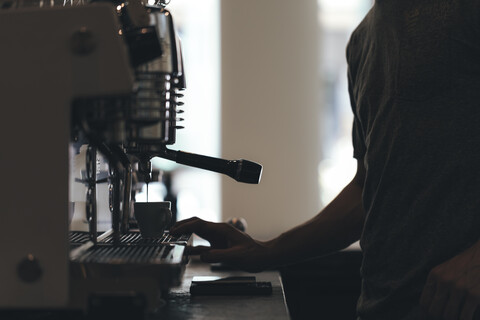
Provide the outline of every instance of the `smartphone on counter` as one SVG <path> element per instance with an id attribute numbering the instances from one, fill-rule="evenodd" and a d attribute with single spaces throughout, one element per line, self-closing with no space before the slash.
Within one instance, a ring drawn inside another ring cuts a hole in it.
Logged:
<path id="1" fill-rule="evenodd" d="M 193 295 L 268 295 L 272 294 L 272 286 L 270 282 L 257 282 L 255 276 L 231 277 L 203 276 L 196 276 L 192 278 L 192 283 L 190 287 L 190 293 Z"/>

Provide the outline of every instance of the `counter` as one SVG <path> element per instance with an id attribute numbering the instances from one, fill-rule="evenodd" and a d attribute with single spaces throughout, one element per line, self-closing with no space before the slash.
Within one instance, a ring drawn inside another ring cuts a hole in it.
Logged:
<path id="1" fill-rule="evenodd" d="M 257 320 L 289 320 L 290 318 L 285 300 L 285 296 L 279 271 L 268 271 L 254 274 L 238 271 L 211 271 L 210 265 L 192 259 L 187 266 L 180 286 L 172 288 L 164 298 L 165 304 L 156 313 L 146 316 L 146 320 L 198 320 L 202 319 L 215 320 Z M 138 319 L 143 318 L 143 309 L 130 306 L 131 300 L 120 300 L 105 304 L 96 314 L 86 317 L 81 310 L 24 310 L 18 309 L 0 310 L 0 320 L 62 320 L 67 319 L 71 320 L 124 319 Z M 257 281 L 272 282 L 272 294 L 264 296 L 191 296 L 189 290 L 193 276 L 218 276 L 222 277 L 237 276 L 251 276 L 256 275 Z M 124 309 L 121 301 L 126 301 Z"/>
<path id="2" fill-rule="evenodd" d="M 161 319 L 178 320 L 183 320 L 188 319 L 195 320 L 206 319 L 213 320 L 220 319 L 225 320 L 246 319 L 250 320 L 259 319 L 266 320 L 270 319 L 274 320 L 290 319 L 289 313 L 286 305 L 284 292 L 279 272 L 277 271 L 267 271 L 254 274 L 238 271 L 224 270 L 226 271 L 212 271 L 209 264 L 203 263 L 197 260 L 192 260 L 187 266 L 182 284 L 179 287 L 171 289 L 165 306 L 159 314 Z M 258 281 L 268 281 L 272 283 L 273 295 L 263 296 L 190 296 L 189 289 L 193 276 L 212 276 L 212 275 L 224 277 L 233 276 L 250 276 L 255 275 Z"/>

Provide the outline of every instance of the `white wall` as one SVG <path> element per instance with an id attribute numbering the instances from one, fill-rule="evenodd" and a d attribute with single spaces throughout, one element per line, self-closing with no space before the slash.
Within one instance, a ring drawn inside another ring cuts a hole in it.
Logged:
<path id="1" fill-rule="evenodd" d="M 167 7 L 172 13 L 178 33 L 182 41 L 187 87 L 182 100 L 186 105 L 182 108 L 186 113 L 178 115 L 186 121 L 179 123 L 186 128 L 177 132 L 177 141 L 172 149 L 196 153 L 216 157 L 220 156 L 220 36 L 219 32 L 220 26 L 220 0 L 204 0 L 200 1 L 184 0 L 173 0 Z M 173 187 L 178 196 L 178 219 L 186 219 L 194 215 L 210 221 L 219 221 L 221 213 L 220 202 L 220 175 L 212 172 L 182 165 L 176 165 L 171 161 L 155 158 L 155 164 L 164 170 L 173 170 Z"/>
<path id="2" fill-rule="evenodd" d="M 318 51 L 319 36 L 317 0 L 292 1 L 282 0 L 221 0 L 221 63 L 222 156 L 229 159 L 244 158 L 264 164 L 264 172 L 261 185 L 249 185 L 238 183 L 227 177 L 222 177 L 222 212 L 224 220 L 237 215 L 247 219 L 250 234 L 257 238 L 268 239 L 312 217 L 320 209 L 317 170 L 320 154 L 320 88 L 318 66 L 320 59 Z"/>

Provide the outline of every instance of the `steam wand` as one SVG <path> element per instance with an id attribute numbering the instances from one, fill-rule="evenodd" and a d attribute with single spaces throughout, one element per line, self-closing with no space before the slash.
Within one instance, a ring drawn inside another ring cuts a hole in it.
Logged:
<path id="1" fill-rule="evenodd" d="M 253 184 L 257 184 L 260 182 L 263 169 L 262 165 L 251 161 L 242 159 L 238 160 L 227 160 L 201 155 L 179 151 L 171 150 L 163 147 L 160 151 L 155 153 L 154 156 L 162 157 L 163 158 L 174 161 L 177 163 L 223 174 L 227 175 L 239 182 Z"/>

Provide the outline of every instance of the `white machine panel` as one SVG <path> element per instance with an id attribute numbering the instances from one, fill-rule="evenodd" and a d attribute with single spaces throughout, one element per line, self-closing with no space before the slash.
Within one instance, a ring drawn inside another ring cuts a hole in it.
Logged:
<path id="1" fill-rule="evenodd" d="M 66 7 L 13 9 L 0 11 L 0 41 L 2 45 L 0 64 L 1 115 L 0 120 L 0 166 L 2 170 L 1 204 L 0 215 L 2 229 L 0 233 L 0 308 L 39 308 L 64 307 L 68 305 L 68 288 L 69 278 L 68 261 L 69 159 L 70 115 L 71 102 L 75 97 L 131 93 L 133 84 L 132 70 L 129 65 L 126 47 L 120 36 L 117 18 L 113 7 L 109 4 L 101 4 L 78 7 Z"/>

